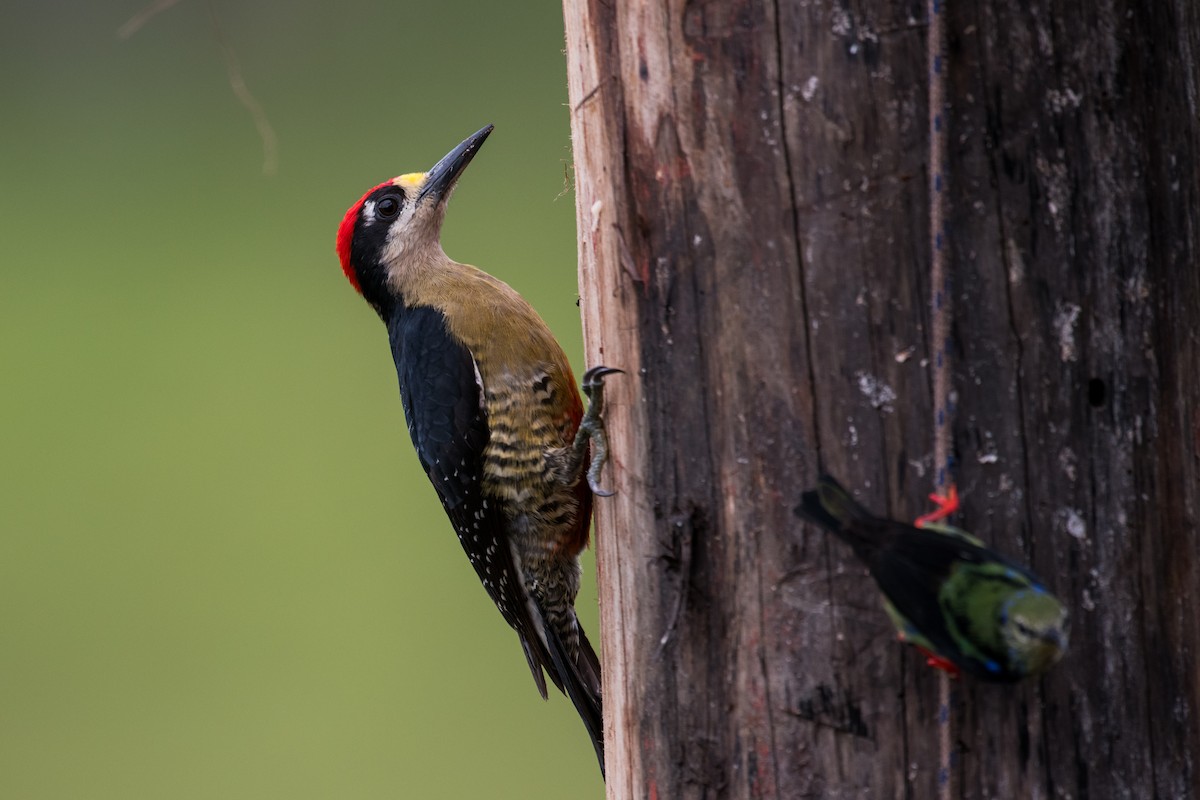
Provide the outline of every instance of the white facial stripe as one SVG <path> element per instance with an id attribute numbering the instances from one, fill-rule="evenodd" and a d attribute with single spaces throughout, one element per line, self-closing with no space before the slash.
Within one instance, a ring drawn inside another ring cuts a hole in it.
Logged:
<path id="1" fill-rule="evenodd" d="M 429 204 L 419 206 L 410 200 L 406 199 L 399 216 L 388 222 L 390 226 L 381 256 L 383 263 L 391 265 L 400 265 L 409 260 L 442 253 L 438 237 L 445 206 Z"/>
<path id="2" fill-rule="evenodd" d="M 370 227 L 376 220 L 375 210 L 376 202 L 372 200 L 368 200 L 364 204 L 362 209 L 361 216 L 364 226 Z"/>

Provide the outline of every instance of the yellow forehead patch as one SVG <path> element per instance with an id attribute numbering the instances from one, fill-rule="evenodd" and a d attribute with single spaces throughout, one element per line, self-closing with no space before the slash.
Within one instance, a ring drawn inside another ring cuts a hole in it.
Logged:
<path id="1" fill-rule="evenodd" d="M 416 188 L 421 186 L 426 177 L 426 173 L 418 172 L 414 173 L 409 173 L 398 176 L 393 181 L 394 184 L 405 188 Z"/>

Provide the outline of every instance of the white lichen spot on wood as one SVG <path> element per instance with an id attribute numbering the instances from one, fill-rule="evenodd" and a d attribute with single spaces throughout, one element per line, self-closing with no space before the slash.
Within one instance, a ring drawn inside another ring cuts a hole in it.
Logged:
<path id="1" fill-rule="evenodd" d="M 867 397 L 873 407 L 888 413 L 893 411 L 891 403 L 897 399 L 896 391 L 879 379 L 864 372 L 860 371 L 855 374 L 860 392 Z"/>
<path id="2" fill-rule="evenodd" d="M 1060 468 L 1068 479 L 1073 482 L 1077 479 L 1077 470 L 1078 458 L 1074 452 L 1070 447 L 1065 447 L 1058 453 L 1058 463 Z"/>
<path id="3" fill-rule="evenodd" d="M 1063 90 L 1053 89 L 1048 90 L 1046 94 L 1047 104 L 1052 113 L 1059 114 L 1068 109 L 1073 110 L 1079 108 L 1083 99 L 1083 94 L 1076 92 L 1068 86 Z"/>
<path id="4" fill-rule="evenodd" d="M 1056 233 L 1062 233 L 1063 221 L 1060 211 L 1068 207 L 1071 190 L 1066 165 L 1063 159 L 1065 154 L 1060 151 L 1058 160 L 1052 163 L 1046 158 L 1040 155 L 1035 160 L 1036 171 L 1044 187 L 1047 200 L 1047 208 L 1051 216 Z"/>
<path id="5" fill-rule="evenodd" d="M 801 90 L 801 95 L 805 102 L 811 102 L 819 85 L 819 80 L 818 76 L 814 75 L 808 78 Z"/>
<path id="6" fill-rule="evenodd" d="M 838 7 L 832 10 L 832 31 L 835 36 L 847 36 L 851 34 L 853 27 L 849 13 L 844 8 Z"/>
<path id="7" fill-rule="evenodd" d="M 1073 537 L 1081 540 L 1086 538 L 1087 532 L 1086 524 L 1080 512 L 1076 509 L 1067 507 L 1060 509 L 1057 516 L 1068 534 Z"/>
<path id="8" fill-rule="evenodd" d="M 990 431 L 984 431 L 982 448 L 977 452 L 976 459 L 978 464 L 994 464 L 999 462 L 998 451 L 994 436 Z"/>
<path id="9" fill-rule="evenodd" d="M 1081 593 L 1081 604 L 1084 609 L 1088 611 L 1094 610 L 1096 606 L 1091 594 L 1087 588 L 1084 588 Z"/>
<path id="10" fill-rule="evenodd" d="M 1061 360 L 1065 363 L 1077 360 L 1075 340 L 1075 330 L 1081 310 L 1079 305 L 1072 303 L 1059 303 L 1052 323 L 1059 343 Z"/>

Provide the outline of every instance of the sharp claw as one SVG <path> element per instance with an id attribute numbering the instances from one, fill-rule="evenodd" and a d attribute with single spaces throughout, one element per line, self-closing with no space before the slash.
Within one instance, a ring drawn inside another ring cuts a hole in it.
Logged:
<path id="1" fill-rule="evenodd" d="M 581 459 L 585 451 L 585 445 L 588 440 L 592 441 L 593 456 L 586 475 L 588 484 L 594 495 L 601 497 L 612 497 L 615 492 L 601 488 L 599 482 L 600 474 L 607 459 L 607 439 L 602 417 L 603 405 L 603 389 L 605 377 L 612 374 L 622 374 L 623 370 L 600 365 L 587 370 L 584 374 L 582 383 L 583 389 L 589 400 L 589 407 L 581 423 L 576 436 L 575 448 Z"/>
<path id="2" fill-rule="evenodd" d="M 624 370 L 600 365 L 589 369 L 584 373 L 582 383 L 584 391 L 591 397 L 592 393 L 595 389 L 603 387 L 605 376 L 612 374 L 623 374 Z"/>

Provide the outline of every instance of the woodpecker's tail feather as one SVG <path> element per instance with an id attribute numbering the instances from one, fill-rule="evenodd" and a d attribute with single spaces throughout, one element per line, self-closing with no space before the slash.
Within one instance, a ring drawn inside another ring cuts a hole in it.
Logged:
<path id="1" fill-rule="evenodd" d="M 599 661 L 583 630 L 579 627 L 579 656 L 573 660 L 556 629 L 546 622 L 547 616 L 538 602 L 533 600 L 542 619 L 542 628 L 545 632 L 547 646 L 554 669 L 561 681 L 555 681 L 572 702 L 581 718 L 593 745 L 603 778 L 605 769 L 603 733 L 603 721 Z"/>
<path id="2" fill-rule="evenodd" d="M 579 636 L 579 653 L 576 663 L 584 684 L 595 697 L 599 698 L 602 693 L 601 669 L 598 657 L 577 621 Z"/>
<path id="3" fill-rule="evenodd" d="M 541 665 L 545 662 L 543 653 L 540 647 L 535 651 L 531 642 L 523 635 L 518 635 L 532 675 L 538 690 L 543 700 L 548 699 L 548 695 L 544 671 Z M 557 676 L 552 674 L 551 677 L 557 685 Z M 562 690 L 562 686 L 558 685 L 558 689 Z"/>

